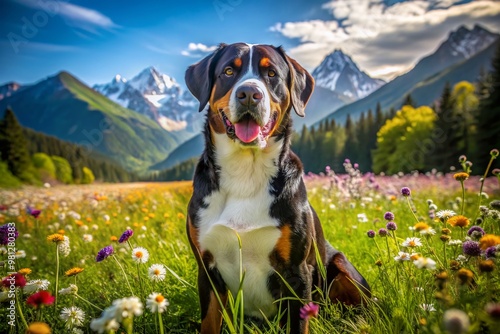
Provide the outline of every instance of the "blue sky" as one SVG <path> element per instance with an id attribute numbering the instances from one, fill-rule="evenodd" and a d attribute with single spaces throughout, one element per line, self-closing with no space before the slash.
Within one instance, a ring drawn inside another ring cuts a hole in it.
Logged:
<path id="1" fill-rule="evenodd" d="M 348 54 L 370 75 L 387 79 L 407 70 L 419 59 L 433 51 L 449 32 L 464 23 L 469 26 L 478 23 L 495 32 L 500 32 L 500 3 L 496 1 L 433 0 L 425 1 L 365 0 L 280 0 L 276 1 L 264 0 L 127 1 L 107 0 L 66 1 L 46 0 L 2 0 L 0 6 L 0 84 L 13 81 L 24 84 L 34 82 L 63 70 L 68 71 L 90 85 L 108 82 L 117 74 L 129 79 L 148 66 L 154 66 L 183 84 L 183 75 L 187 66 L 207 55 L 220 42 L 230 43 L 241 41 L 252 43 L 267 43 L 284 46 L 292 56 L 311 70 L 329 53 L 339 48 Z"/>

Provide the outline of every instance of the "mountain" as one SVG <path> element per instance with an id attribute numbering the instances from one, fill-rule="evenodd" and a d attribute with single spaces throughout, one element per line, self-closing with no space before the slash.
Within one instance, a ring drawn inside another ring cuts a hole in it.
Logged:
<path id="1" fill-rule="evenodd" d="M 318 67 L 313 70 L 312 75 L 315 79 L 316 86 L 325 88 L 354 100 L 365 97 L 383 85 L 385 81 L 378 79 L 373 79 L 364 72 L 362 72 L 349 56 L 344 54 L 341 50 L 336 50 L 327 56 Z"/>
<path id="2" fill-rule="evenodd" d="M 24 126 L 85 147 L 90 150 L 96 150 L 106 156 L 111 158 L 129 170 L 140 171 L 164 159 L 178 144 L 178 139 L 163 129 L 156 123 L 145 116 L 123 107 L 111 101 L 66 72 L 61 72 L 56 75 L 32 85 L 26 86 L 0 101 L 0 117 L 2 117 L 6 108 L 10 107 L 15 113 L 20 123 Z"/>
<path id="3" fill-rule="evenodd" d="M 184 90 L 173 78 L 161 73 L 155 67 L 148 67 L 135 76 L 129 81 L 117 74 L 110 83 L 92 86 L 94 89 L 110 99 L 124 107 L 135 111 L 142 114 L 155 121 L 162 127 L 168 131 L 185 133 L 185 140 L 201 130 L 202 121 L 197 112 L 197 103 L 190 93 Z"/>
<path id="4" fill-rule="evenodd" d="M 461 80 L 475 81 L 478 75 L 477 66 L 470 67 L 466 63 L 476 55 L 490 46 L 499 36 L 477 25 L 470 29 L 463 26 L 450 33 L 448 38 L 439 46 L 435 52 L 419 61 L 413 69 L 389 82 L 371 94 L 359 100 L 339 108 L 324 118 L 328 120 L 334 119 L 339 123 L 344 123 L 348 114 L 355 120 L 363 113 L 370 109 L 375 110 L 377 103 L 381 105 L 382 109 L 386 110 L 392 107 L 399 108 L 404 97 L 415 90 L 420 89 L 418 99 L 411 94 L 418 104 L 429 104 L 438 99 L 445 84 L 428 85 L 432 77 L 436 78 L 443 71 L 451 71 L 453 66 L 464 63 L 462 67 Z M 459 75 L 447 75 L 451 85 L 457 82 Z M 482 64 L 487 67 L 491 62 L 491 57 Z M 427 85 L 430 89 L 422 90 L 423 85 Z"/>
<path id="5" fill-rule="evenodd" d="M 21 88 L 21 85 L 15 82 L 11 82 L 4 85 L 0 86 L 0 100 L 1 100 L 10 96 Z"/>
<path id="6" fill-rule="evenodd" d="M 166 159 L 150 167 L 150 170 L 156 170 L 160 171 L 168 169 L 173 167 L 187 160 L 201 156 L 205 145 L 204 137 L 205 136 L 201 133 L 188 140 L 180 145 L 173 151 L 169 155 Z"/>

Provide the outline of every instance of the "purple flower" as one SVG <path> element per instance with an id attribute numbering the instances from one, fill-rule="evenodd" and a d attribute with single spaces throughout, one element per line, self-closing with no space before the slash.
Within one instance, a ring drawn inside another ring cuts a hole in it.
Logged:
<path id="1" fill-rule="evenodd" d="M 388 233 L 388 231 L 384 228 L 380 228 L 378 232 L 379 236 L 382 237 L 386 237 Z"/>
<path id="2" fill-rule="evenodd" d="M 0 227 L 0 245 L 6 245 L 9 243 L 9 238 L 11 239 L 10 241 L 14 241 L 12 239 L 13 236 L 14 240 L 18 238 L 19 234 L 15 226 L 10 226 L 9 224 L 5 224 L 1 226 Z"/>
<path id="3" fill-rule="evenodd" d="M 367 233 L 367 236 L 370 238 L 374 238 L 375 236 L 375 232 L 373 230 L 369 230 Z"/>
<path id="4" fill-rule="evenodd" d="M 488 259 L 496 257 L 496 254 L 497 250 L 496 246 L 491 246 L 486 249 L 485 254 L 486 258 Z"/>
<path id="5" fill-rule="evenodd" d="M 405 197 L 407 197 L 411 195 L 411 192 L 409 188 L 407 187 L 403 187 L 401 190 L 401 194 Z"/>
<path id="6" fill-rule="evenodd" d="M 128 230 L 125 230 L 119 239 L 119 243 L 123 243 L 129 240 L 132 236 L 134 232 L 130 229 L 126 229 Z"/>
<path id="7" fill-rule="evenodd" d="M 358 169 L 359 168 L 359 164 L 357 163 L 356 163 L 352 166 L 356 169 Z"/>
<path id="8" fill-rule="evenodd" d="M 346 158 L 344 161 L 344 163 L 349 164 L 350 164 L 350 159 Z"/>
<path id="9" fill-rule="evenodd" d="M 393 231 L 397 230 L 397 226 L 395 222 L 390 221 L 390 223 L 389 221 L 386 225 L 387 230 Z"/>
<path id="10" fill-rule="evenodd" d="M 472 256 L 480 256 L 481 254 L 481 249 L 478 242 L 470 240 L 469 241 L 465 241 L 463 244 L 463 252 L 465 255 Z"/>
<path id="11" fill-rule="evenodd" d="M 315 304 L 312 302 L 310 302 L 302 307 L 300 310 L 300 315 L 301 319 L 307 319 L 311 317 L 317 317 L 317 316 L 319 312 L 319 305 Z"/>
<path id="12" fill-rule="evenodd" d="M 102 261 L 114 253 L 114 250 L 112 246 L 111 245 L 105 247 L 99 251 L 96 257 L 96 262 L 100 262 Z"/>
<path id="13" fill-rule="evenodd" d="M 478 240 L 485 234 L 485 232 L 481 227 L 477 226 L 473 226 L 468 230 L 467 235 L 469 236 L 473 239 Z"/>
<path id="14" fill-rule="evenodd" d="M 26 207 L 26 212 L 30 215 L 36 219 L 37 219 L 40 214 L 41 214 L 41 210 L 37 210 L 29 206 Z"/>
<path id="15" fill-rule="evenodd" d="M 390 221 L 394 220 L 395 216 L 392 212 L 386 212 L 384 215 L 384 219 L 388 221 Z"/>

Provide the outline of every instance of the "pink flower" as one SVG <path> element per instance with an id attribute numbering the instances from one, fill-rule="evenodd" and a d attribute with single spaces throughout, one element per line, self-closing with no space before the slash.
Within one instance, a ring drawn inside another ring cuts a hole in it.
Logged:
<path id="1" fill-rule="evenodd" d="M 319 312 L 319 305 L 312 303 L 314 302 L 309 302 L 309 303 L 303 306 L 300 310 L 300 315 L 301 319 L 307 319 L 311 317 L 317 317 L 317 316 Z"/>

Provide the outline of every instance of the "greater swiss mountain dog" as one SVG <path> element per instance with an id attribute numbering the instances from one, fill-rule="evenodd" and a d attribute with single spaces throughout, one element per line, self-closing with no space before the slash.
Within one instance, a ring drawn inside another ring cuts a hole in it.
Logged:
<path id="1" fill-rule="evenodd" d="M 187 69 L 185 77 L 188 88 L 200 103 L 200 112 L 209 103 L 204 131 L 206 146 L 194 173 L 193 194 L 188 206 L 187 234 L 199 267 L 198 282 L 202 324 L 200 333 L 219 333 L 221 329 L 222 312 L 229 290 L 235 297 L 240 286 L 240 257 L 244 276 L 243 283 L 244 311 L 247 316 L 268 319 L 277 313 L 279 300 L 287 311 L 283 321 L 290 322 L 289 333 L 308 333 L 308 322 L 299 316 L 301 307 L 313 298 L 316 287 L 324 290 L 331 300 L 348 305 L 358 305 L 370 296 L 370 288 L 366 281 L 342 253 L 333 248 L 325 239 L 318 217 L 309 203 L 303 179 L 303 168 L 300 160 L 290 149 L 292 129 L 291 108 L 302 118 L 307 103 L 313 91 L 314 83 L 312 76 L 293 59 L 286 55 L 281 47 L 237 43 L 229 45 L 222 44 L 210 55 Z M 319 272 L 315 246 L 327 273 L 325 282 Z"/>

